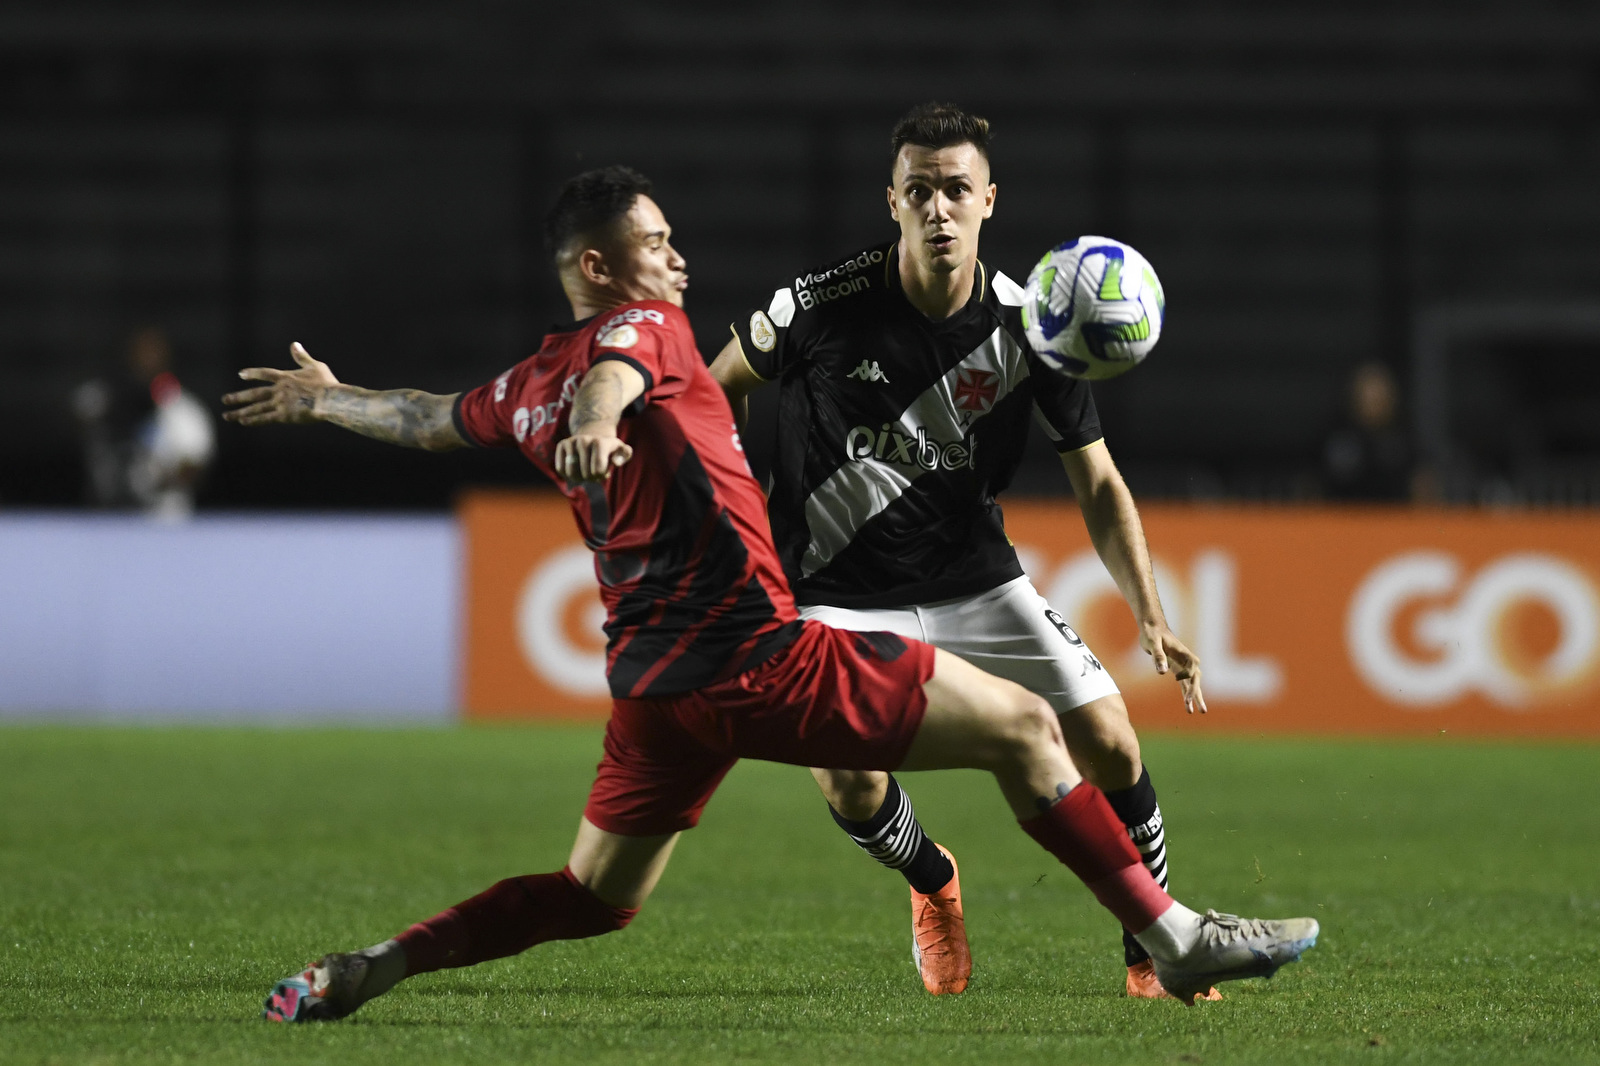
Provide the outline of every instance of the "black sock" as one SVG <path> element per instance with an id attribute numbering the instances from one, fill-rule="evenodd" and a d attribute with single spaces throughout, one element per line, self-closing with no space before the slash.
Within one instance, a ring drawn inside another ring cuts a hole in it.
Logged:
<path id="1" fill-rule="evenodd" d="M 955 875 L 954 867 L 922 829 L 916 818 L 911 801 L 891 774 L 884 802 L 876 814 L 866 821 L 850 821 L 829 807 L 834 820 L 867 854 L 885 866 L 899 870 L 914 889 L 923 894 L 930 894 L 945 886 Z"/>
<path id="2" fill-rule="evenodd" d="M 1139 852 L 1143 863 L 1159 886 L 1165 891 L 1168 886 L 1167 860 L 1162 815 L 1146 767 L 1136 783 L 1129 788 L 1103 793 L 1113 810 L 1127 828 L 1131 840 Z M 1123 938 L 1126 965 L 1130 967 L 1146 960 L 1150 956 L 1125 928 Z"/>

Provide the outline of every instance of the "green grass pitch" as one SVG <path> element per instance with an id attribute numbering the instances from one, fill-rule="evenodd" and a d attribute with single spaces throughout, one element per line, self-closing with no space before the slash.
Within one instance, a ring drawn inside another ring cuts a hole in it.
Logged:
<path id="1" fill-rule="evenodd" d="M 542 946 L 518 958 L 416 979 L 342 1024 L 281 1028 L 257 1020 L 270 984 L 319 952 L 373 943 L 504 876 L 561 866 L 598 751 L 598 730 L 585 727 L 372 731 L 0 727 L 0 1063 L 860 1062 L 865 1063 L 1600 1062 L 1600 746 L 1148 739 L 1145 748 L 1167 814 L 1175 891 L 1190 904 L 1259 915 L 1315 914 L 1324 924 L 1320 946 L 1273 981 L 1226 985 L 1226 1001 L 1197 1007 L 1123 999 L 1116 930 L 1079 884 L 1013 827 L 992 783 L 977 773 L 914 774 L 904 778 L 927 827 L 960 858 L 977 972 L 966 995 L 936 999 L 923 993 L 909 958 L 908 906 L 902 879 L 871 864 L 834 828 L 805 770 L 743 763 L 686 838 L 656 895 L 628 931 L 598 940 Z"/>

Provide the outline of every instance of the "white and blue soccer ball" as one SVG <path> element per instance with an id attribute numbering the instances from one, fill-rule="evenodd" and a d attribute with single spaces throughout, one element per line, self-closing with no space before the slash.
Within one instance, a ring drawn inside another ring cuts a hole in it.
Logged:
<path id="1" fill-rule="evenodd" d="M 1100 236 L 1083 236 L 1058 245 L 1044 255 L 1029 275 L 1022 313 L 1028 340 L 1041 359 L 1054 369 L 1076 378 L 1103 380 L 1123 373 L 1144 359 L 1160 338 L 1165 302 L 1161 284 L 1147 260 L 1131 246 Z"/>

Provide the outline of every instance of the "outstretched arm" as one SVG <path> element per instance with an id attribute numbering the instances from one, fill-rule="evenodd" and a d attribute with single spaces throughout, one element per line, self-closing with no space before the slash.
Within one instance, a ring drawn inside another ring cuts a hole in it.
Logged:
<path id="1" fill-rule="evenodd" d="M 440 395 L 414 390 L 375 391 L 340 384 L 326 364 L 313 359 L 299 343 L 293 343 L 290 352 L 299 369 L 250 368 L 239 372 L 242 379 L 269 383 L 265 386 L 243 390 L 222 397 L 225 403 L 235 407 L 223 417 L 243 425 L 288 424 L 320 421 L 337 425 L 376 440 L 431 451 L 445 451 L 467 446 L 452 421 L 452 407 L 458 394 Z"/>
<path id="2" fill-rule="evenodd" d="M 595 364 L 588 371 L 575 394 L 569 423 L 570 435 L 558 442 L 553 459 L 554 470 L 570 483 L 581 481 L 604 481 L 615 467 L 620 467 L 632 457 L 632 448 L 617 437 L 618 424 L 624 411 L 644 393 L 645 379 L 635 368 L 620 360 L 608 359 Z"/>
<path id="3" fill-rule="evenodd" d="M 1166 673 L 1170 662 L 1181 689 L 1187 711 L 1207 711 L 1200 683 L 1200 659 L 1172 633 L 1160 602 L 1143 528 L 1133 498 L 1102 441 L 1061 457 L 1097 552 L 1139 622 L 1141 647 L 1152 656 L 1157 673 Z"/>

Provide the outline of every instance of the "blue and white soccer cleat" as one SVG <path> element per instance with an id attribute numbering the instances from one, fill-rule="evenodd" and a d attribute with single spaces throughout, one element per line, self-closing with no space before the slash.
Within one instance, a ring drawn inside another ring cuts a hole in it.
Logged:
<path id="1" fill-rule="evenodd" d="M 1195 996 L 1224 981 L 1273 976 L 1281 966 L 1297 961 L 1303 952 L 1314 946 L 1320 931 L 1318 921 L 1310 918 L 1275 920 L 1245 919 L 1208 909 L 1200 919 L 1200 939 L 1182 958 L 1169 962 L 1153 959 L 1160 985 L 1171 995 L 1188 1005 L 1193 1005 Z"/>
<path id="2" fill-rule="evenodd" d="M 304 1022 L 337 1020 L 354 1012 L 363 1002 L 357 994 L 367 973 L 369 960 L 360 954 L 330 954 L 309 966 L 301 973 L 278 981 L 264 1004 L 262 1019 L 277 1022 Z"/>

